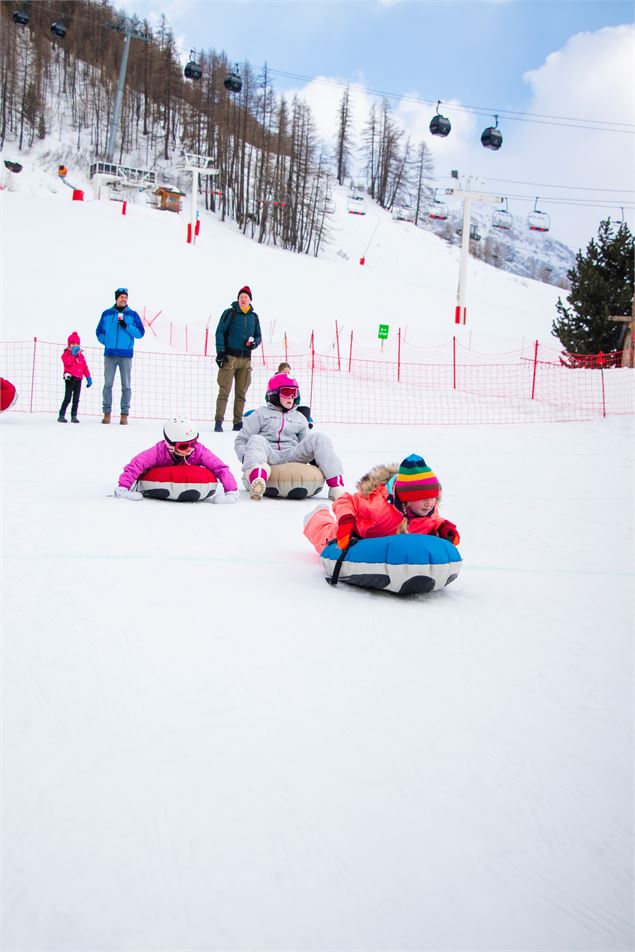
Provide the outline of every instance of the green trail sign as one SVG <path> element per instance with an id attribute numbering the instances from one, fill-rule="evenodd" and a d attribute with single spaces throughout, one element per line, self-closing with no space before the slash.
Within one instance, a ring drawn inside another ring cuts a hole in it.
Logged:
<path id="1" fill-rule="evenodd" d="M 378 339 L 383 340 L 387 340 L 389 335 L 389 325 L 385 324 L 379 324 L 378 335 Z"/>

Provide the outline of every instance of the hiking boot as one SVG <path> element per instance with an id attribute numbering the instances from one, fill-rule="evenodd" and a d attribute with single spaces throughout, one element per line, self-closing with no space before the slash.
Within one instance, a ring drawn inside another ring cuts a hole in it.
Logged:
<path id="1" fill-rule="evenodd" d="M 104 412 L 104 414 L 102 420 L 102 424 L 110 424 L 111 422 L 111 413 L 109 412 Z"/>
<path id="2" fill-rule="evenodd" d="M 57 422 L 62 423 L 66 423 L 68 422 L 66 418 L 61 413 L 58 417 L 58 418 Z"/>
<path id="3" fill-rule="evenodd" d="M 223 432 L 223 428 L 222 423 L 223 421 L 219 420 L 215 420 L 214 432 Z"/>
<path id="4" fill-rule="evenodd" d="M 242 430 L 242 426 L 243 426 L 242 422 L 238 422 L 240 423 L 234 423 L 232 429 L 234 431 L 238 431 Z"/>
<path id="5" fill-rule="evenodd" d="M 74 423 L 78 423 L 80 422 L 77 416 L 72 416 L 71 418 L 71 422 Z"/>
<path id="6" fill-rule="evenodd" d="M 128 414 L 121 414 L 120 419 L 120 425 L 127 425 L 128 423 Z"/>
<path id="7" fill-rule="evenodd" d="M 266 488 L 266 481 L 261 477 L 257 477 L 251 481 L 249 488 L 250 498 L 253 500 L 258 501 L 262 499 Z"/>

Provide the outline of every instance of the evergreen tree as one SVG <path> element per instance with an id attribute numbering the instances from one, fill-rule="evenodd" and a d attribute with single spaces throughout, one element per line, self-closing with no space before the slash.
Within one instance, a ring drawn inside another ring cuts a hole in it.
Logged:
<path id="1" fill-rule="evenodd" d="M 609 218 L 600 222 L 597 238 L 590 241 L 584 254 L 578 250 L 575 265 L 568 273 L 572 288 L 566 299 L 570 307 L 565 306 L 559 297 L 556 307 L 559 317 L 552 324 L 552 335 L 558 338 L 568 353 L 587 355 L 619 350 L 623 324 L 609 320 L 609 316 L 630 314 L 634 287 L 633 264 L 635 240 L 627 224 L 623 222 L 616 226 Z"/>

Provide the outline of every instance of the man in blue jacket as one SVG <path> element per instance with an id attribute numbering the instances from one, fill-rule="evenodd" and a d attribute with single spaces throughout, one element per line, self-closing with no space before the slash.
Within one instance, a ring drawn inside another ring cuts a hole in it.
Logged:
<path id="1" fill-rule="evenodd" d="M 115 292 L 115 305 L 103 312 L 96 330 L 96 335 L 99 341 L 105 348 L 104 355 L 103 424 L 111 424 L 112 390 L 116 369 L 119 368 L 121 385 L 121 409 L 120 424 L 127 425 L 131 398 L 131 372 L 135 338 L 143 338 L 145 331 L 142 321 L 137 312 L 128 307 L 128 288 L 118 288 Z"/>
<path id="2" fill-rule="evenodd" d="M 242 420 L 247 393 L 251 382 L 251 353 L 261 344 L 261 331 L 258 316 L 251 306 L 252 292 L 248 286 L 243 286 L 238 293 L 237 299 L 221 316 L 216 332 L 216 362 L 219 368 L 217 380 L 219 388 L 215 414 L 215 432 L 222 432 L 222 423 L 233 383 L 234 385 L 233 430 L 238 431 L 242 428 Z"/>

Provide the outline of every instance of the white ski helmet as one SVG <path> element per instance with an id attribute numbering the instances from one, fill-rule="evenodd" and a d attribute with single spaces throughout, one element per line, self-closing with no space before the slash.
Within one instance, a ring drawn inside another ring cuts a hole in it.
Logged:
<path id="1" fill-rule="evenodd" d="M 176 417 L 169 420 L 165 423 L 163 431 L 164 438 L 167 444 L 172 447 L 176 444 L 181 443 L 193 443 L 198 439 L 199 433 L 192 422 L 186 418 L 180 418 Z"/>

